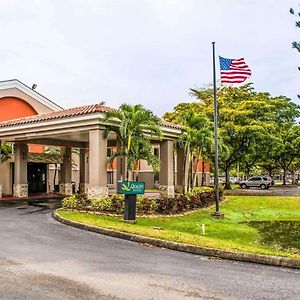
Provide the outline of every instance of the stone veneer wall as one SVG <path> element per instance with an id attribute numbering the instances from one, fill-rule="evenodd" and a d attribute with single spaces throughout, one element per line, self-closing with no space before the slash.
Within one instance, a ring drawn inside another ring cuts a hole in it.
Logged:
<path id="1" fill-rule="evenodd" d="M 164 186 L 162 185 L 159 187 L 160 197 L 164 197 L 173 198 L 175 197 L 175 190 L 174 185 L 168 186 Z"/>
<path id="2" fill-rule="evenodd" d="M 82 193 L 87 194 L 88 189 L 87 184 L 88 183 L 79 183 L 79 192 Z"/>
<path id="3" fill-rule="evenodd" d="M 63 195 L 72 195 L 72 183 L 61 183 L 59 186 L 59 193 Z"/>
<path id="4" fill-rule="evenodd" d="M 20 197 L 20 198 L 24 197 L 28 197 L 28 184 L 14 184 L 13 187 L 13 196 L 16 197 Z"/>
<path id="5" fill-rule="evenodd" d="M 87 193 L 88 199 L 96 199 L 104 197 L 108 195 L 108 188 L 106 187 L 88 187 L 87 189 Z"/>

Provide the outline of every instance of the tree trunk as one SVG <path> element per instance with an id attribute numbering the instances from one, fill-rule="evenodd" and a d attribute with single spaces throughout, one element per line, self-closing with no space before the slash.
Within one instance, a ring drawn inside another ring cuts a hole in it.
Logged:
<path id="1" fill-rule="evenodd" d="M 229 178 L 229 167 L 225 167 L 225 187 L 223 188 L 227 189 L 231 189 Z"/>
<path id="2" fill-rule="evenodd" d="M 136 170 L 135 175 L 136 173 L 136 179 L 134 180 L 139 181 L 139 162 L 138 160 Z"/>
<path id="3" fill-rule="evenodd" d="M 189 187 L 188 189 L 190 192 L 191 188 L 193 188 L 193 170 L 194 158 L 192 152 L 190 155 L 190 167 L 189 182 Z"/>
<path id="4" fill-rule="evenodd" d="M 199 158 L 197 157 L 195 162 L 196 168 L 196 169 L 193 180 L 193 187 L 195 187 L 197 182 L 197 178 L 199 174 L 198 169 Z"/>
<path id="5" fill-rule="evenodd" d="M 56 179 L 57 175 L 57 164 L 55 164 L 54 175 L 53 184 L 53 188 L 55 192 Z"/>
<path id="6" fill-rule="evenodd" d="M 190 155 L 189 147 L 187 147 L 185 156 L 184 173 L 184 189 L 183 187 L 184 193 L 186 193 L 188 189 L 188 185 L 189 169 L 189 164 L 190 166 L 189 159 L 189 153 Z"/>
<path id="7" fill-rule="evenodd" d="M 247 180 L 250 176 L 250 169 L 246 167 L 245 173 Z"/>
<path id="8" fill-rule="evenodd" d="M 205 161 L 202 157 L 202 167 L 201 182 L 201 186 L 205 186 L 204 185 L 205 171 L 204 173 L 205 169 Z"/>
<path id="9" fill-rule="evenodd" d="M 283 185 L 286 185 L 286 177 L 287 169 L 285 168 L 283 168 L 284 173 L 283 174 Z"/>

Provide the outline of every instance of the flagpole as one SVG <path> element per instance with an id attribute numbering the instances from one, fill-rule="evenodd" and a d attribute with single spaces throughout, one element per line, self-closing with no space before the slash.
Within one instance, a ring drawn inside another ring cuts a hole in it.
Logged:
<path id="1" fill-rule="evenodd" d="M 216 76 L 215 54 L 215 42 L 212 42 L 213 54 L 213 76 L 214 98 L 214 150 L 215 158 L 214 175 L 215 195 L 216 205 L 216 209 L 212 216 L 218 218 L 223 218 L 224 214 L 220 212 L 220 207 L 219 202 L 220 204 L 219 193 L 219 182 L 218 161 L 218 116 L 217 97 Z"/>

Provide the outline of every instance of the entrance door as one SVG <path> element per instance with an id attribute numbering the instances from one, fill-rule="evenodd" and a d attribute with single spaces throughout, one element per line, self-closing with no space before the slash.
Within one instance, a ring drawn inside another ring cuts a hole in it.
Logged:
<path id="1" fill-rule="evenodd" d="M 47 165 L 43 163 L 28 163 L 27 167 L 28 189 L 28 193 L 46 193 L 47 191 L 47 185 L 46 187 L 47 181 L 47 175 L 46 177 L 47 171 Z"/>

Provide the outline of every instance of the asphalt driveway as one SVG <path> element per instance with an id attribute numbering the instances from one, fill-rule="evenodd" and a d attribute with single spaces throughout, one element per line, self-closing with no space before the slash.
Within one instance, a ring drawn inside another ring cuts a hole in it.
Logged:
<path id="1" fill-rule="evenodd" d="M 163 249 L 155 248 L 97 234 L 66 226 L 52 219 L 51 214 L 52 209 L 56 206 L 56 201 L 50 201 L 33 204 L 0 202 L 0 299 L 300 299 L 300 270 L 289 269 L 245 263 L 214 259 Z"/>

